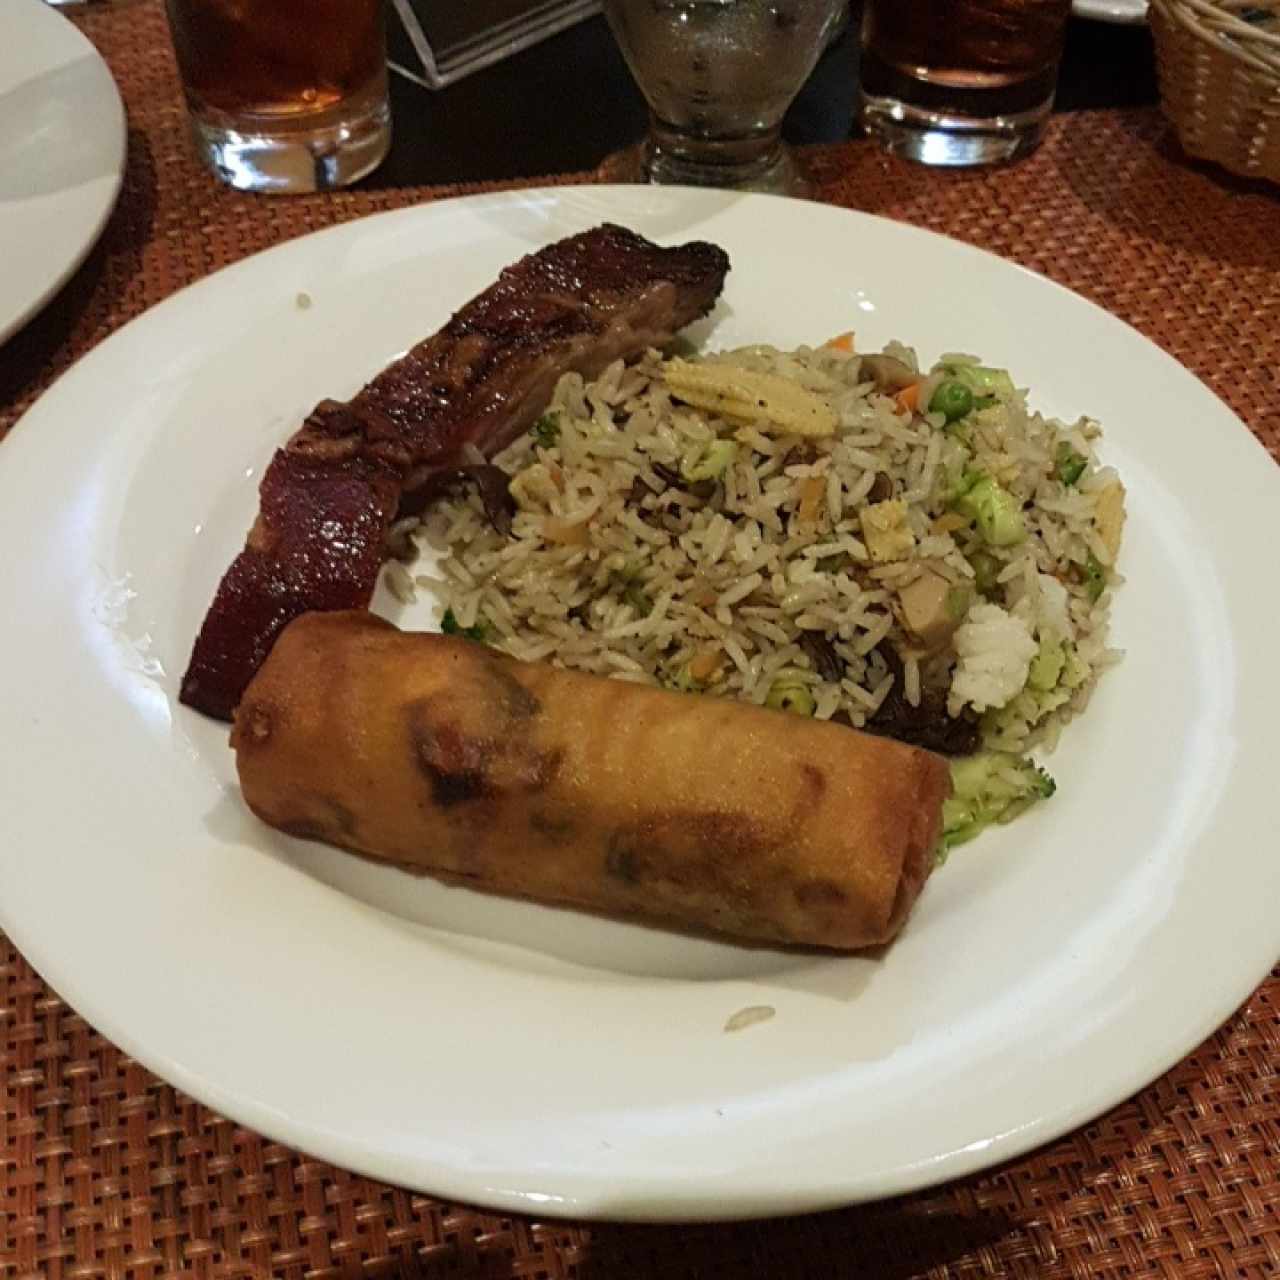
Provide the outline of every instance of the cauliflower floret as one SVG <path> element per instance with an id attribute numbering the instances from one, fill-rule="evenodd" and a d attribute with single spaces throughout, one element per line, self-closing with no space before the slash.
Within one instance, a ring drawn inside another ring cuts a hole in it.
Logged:
<path id="1" fill-rule="evenodd" d="M 858 513 L 869 555 L 874 562 L 881 563 L 908 558 L 915 546 L 915 536 L 908 522 L 907 505 L 902 499 L 891 499 L 866 505 Z"/>
<path id="2" fill-rule="evenodd" d="M 1042 638 L 1051 637 L 1060 640 L 1071 640 L 1075 636 L 1069 613 L 1069 595 L 1064 585 L 1050 575 L 1038 573 L 1036 578 L 1038 591 L 1037 630 Z"/>
<path id="3" fill-rule="evenodd" d="M 1016 588 L 1019 592 L 1012 609 L 1015 616 L 1025 622 L 1042 643 L 1074 640 L 1075 629 L 1069 613 L 1070 597 L 1064 585 L 1048 574 L 1038 573 L 1034 575 L 1034 583 L 1030 590 L 1022 590 L 1021 585 Z"/>
<path id="4" fill-rule="evenodd" d="M 556 484 L 550 468 L 540 461 L 531 464 L 516 473 L 509 482 L 508 489 L 511 496 L 522 510 L 538 512 L 548 510 L 561 493 L 560 488 Z"/>
<path id="5" fill-rule="evenodd" d="M 948 712 L 956 717 L 967 704 L 980 713 L 992 708 L 1002 707 L 1018 694 L 1026 684 L 1032 660 L 1038 652 L 1038 645 L 1026 623 L 993 603 L 978 603 L 971 608 L 964 624 L 955 632 L 954 645 L 959 659 L 952 682 L 948 703 Z"/>

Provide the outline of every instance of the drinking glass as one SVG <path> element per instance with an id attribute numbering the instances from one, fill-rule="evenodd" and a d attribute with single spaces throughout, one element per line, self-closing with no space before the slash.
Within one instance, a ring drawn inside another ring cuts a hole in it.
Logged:
<path id="1" fill-rule="evenodd" d="M 1037 146 L 1051 111 L 1071 0 L 867 0 L 863 11 L 860 115 L 866 131 L 889 150 L 931 165 L 970 165 L 1011 160 Z"/>
<path id="2" fill-rule="evenodd" d="M 331 189 L 352 183 L 375 168 L 386 154 L 390 139 L 383 0 L 167 0 L 170 27 L 197 148 L 204 162 L 222 179 L 236 188 L 267 192 L 299 192 Z"/>
<path id="3" fill-rule="evenodd" d="M 622 179 L 792 193 L 803 189 L 803 182 L 780 136 L 782 116 L 808 77 L 845 7 L 845 0 L 604 0 L 605 13 L 626 61 L 650 108 L 650 131 L 638 148 L 605 162 L 605 176 Z"/>

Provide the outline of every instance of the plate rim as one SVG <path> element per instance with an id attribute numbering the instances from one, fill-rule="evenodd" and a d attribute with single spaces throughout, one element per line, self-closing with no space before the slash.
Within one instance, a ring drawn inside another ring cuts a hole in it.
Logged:
<path id="1" fill-rule="evenodd" d="M 42 12 L 51 24 L 61 24 L 68 48 L 90 54 L 97 64 L 110 91 L 111 112 L 114 123 L 115 143 L 112 174 L 97 207 L 81 233 L 82 243 L 35 294 L 8 317 L 0 313 L 0 347 L 22 329 L 43 310 L 84 263 L 100 239 L 116 207 L 125 177 L 127 153 L 127 115 L 119 89 L 104 57 L 90 39 L 65 15 L 42 0 L 20 0 L 19 4 L 8 11 L 8 21 L 41 23 L 47 19 L 35 15 Z M 17 20 L 13 20 L 13 13 L 30 15 Z M 7 19 L 0 16 L 0 28 Z"/>
<path id="2" fill-rule="evenodd" d="M 1088 1122 L 1166 1072 L 1222 1023 L 1264 978 L 1271 965 L 1258 977 L 1243 977 L 1194 1020 L 1196 1039 L 1170 1048 L 1155 1071 L 1150 1056 L 1127 1072 L 1113 1074 L 1110 1088 L 996 1137 L 979 1150 L 947 1152 L 922 1166 L 905 1167 L 874 1179 L 875 1187 L 850 1194 L 845 1183 L 829 1184 L 821 1191 L 807 1186 L 790 1195 L 773 1185 L 753 1191 L 713 1189 L 716 1204 L 700 1206 L 697 1220 L 725 1220 L 806 1212 L 923 1189 L 1015 1157 Z M 180 1069 L 135 1039 L 129 1029 L 95 1010 L 85 1016 L 110 1039 L 164 1079 L 222 1113 L 234 1114 L 259 1132 L 363 1174 L 385 1180 L 390 1176 L 378 1153 L 329 1136 L 325 1142 L 312 1140 L 253 1106 L 252 1100 L 222 1095 L 212 1081 Z M 367 221 L 430 217 L 430 210 L 463 202 L 558 202 L 567 188 L 548 187 L 472 195 L 384 212 L 318 230 L 233 263 L 181 289 L 112 334 L 90 353 L 90 360 L 134 324 L 182 296 L 212 285 L 225 274 L 249 269 L 263 255 L 280 253 L 304 241 L 331 235 L 356 235 Z M 592 1199 L 569 1197 L 562 1203 L 549 1202 L 528 1191 L 483 1185 L 454 1170 L 436 1168 L 430 1184 L 431 1193 L 475 1201 L 515 1212 L 573 1218 L 592 1216 Z M 1048 285 L 1130 331 L 1167 361 L 1180 364 L 1143 334 L 1086 297 L 1029 268 L 974 245 L 934 231 L 868 213 L 831 206 L 824 211 L 857 218 L 871 218 L 988 258 Z M 3 925 L 39 973 L 50 973 L 50 985 L 61 991 L 74 987 L 54 980 L 57 961 L 45 965 L 51 952 L 26 930 Z M 676 1211 L 610 1212 L 604 1216 L 637 1221 L 690 1221 L 677 1205 Z M 1198 377 L 1196 381 L 1268 460 L 1260 441 Z M 86 359 L 65 372 L 13 428 L 17 435 L 23 421 L 65 381 L 83 370 Z M 708 199 L 706 192 L 671 189 L 671 198 Z M 592 188 L 607 193 L 627 188 Z M 67 1001 L 80 1008 L 73 995 Z M 752 197 L 772 201 L 780 197 Z"/>

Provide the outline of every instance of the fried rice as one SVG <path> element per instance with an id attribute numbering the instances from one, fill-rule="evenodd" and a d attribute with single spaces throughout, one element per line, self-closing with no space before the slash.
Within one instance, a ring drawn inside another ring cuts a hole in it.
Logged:
<path id="1" fill-rule="evenodd" d="M 493 461 L 507 473 L 515 510 L 509 533 L 495 529 L 478 494 L 463 491 L 435 506 L 410 536 L 436 558 L 430 570 L 391 569 L 398 595 L 421 585 L 440 598 L 447 626 L 520 658 L 707 695 L 733 697 L 863 727 L 952 754 L 1051 748 L 1064 723 L 1085 709 L 1100 673 L 1116 659 L 1106 640 L 1124 512 L 1124 487 L 1096 453 L 1102 429 L 1092 418 L 1064 424 L 1035 412 L 1007 374 L 965 354 L 949 353 L 922 371 L 913 350 L 896 343 L 873 355 L 855 353 L 846 342 L 786 351 L 758 345 L 700 358 L 694 368 L 652 350 L 635 365 L 614 364 L 592 382 L 566 374 L 536 427 Z M 824 430 L 748 397 L 779 379 L 792 386 Z"/>

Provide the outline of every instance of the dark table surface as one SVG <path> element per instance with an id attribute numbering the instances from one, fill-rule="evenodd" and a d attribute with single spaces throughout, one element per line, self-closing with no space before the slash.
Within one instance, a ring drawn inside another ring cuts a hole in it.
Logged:
<path id="1" fill-rule="evenodd" d="M 594 168 L 606 155 L 640 138 L 646 126 L 646 108 L 602 17 L 594 17 L 442 90 L 432 91 L 394 74 L 392 88 L 395 133 L 391 154 L 364 186 L 439 184 L 536 176 Z M 1057 108 L 1062 110 L 1155 103 L 1157 96 L 1151 35 L 1146 25 L 1128 26 L 1071 18 L 1060 75 Z M 840 141 L 854 134 L 858 53 L 856 13 L 840 39 L 826 52 L 786 118 L 784 132 L 795 143 Z M 412 66 L 414 57 L 396 23 L 392 22 L 391 59 Z"/>

